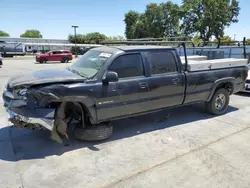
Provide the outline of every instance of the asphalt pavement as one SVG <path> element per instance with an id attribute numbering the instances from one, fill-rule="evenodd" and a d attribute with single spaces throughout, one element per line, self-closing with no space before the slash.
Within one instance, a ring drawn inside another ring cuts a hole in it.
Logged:
<path id="1" fill-rule="evenodd" d="M 50 131 L 17 129 L 7 122 L 8 116 L 3 107 L 3 102 L 0 98 L 0 188 L 50 188 L 55 187 L 66 188 L 97 188 L 122 187 L 131 188 L 148 187 L 167 188 L 171 187 L 186 188 L 204 187 L 235 188 L 250 188 L 250 115 L 250 105 L 249 94 L 240 94 L 231 96 L 230 106 L 227 114 L 220 116 L 213 116 L 205 113 L 203 105 L 196 105 L 148 115 L 136 117 L 114 122 L 114 133 L 112 137 L 102 142 L 84 142 L 71 140 L 68 145 L 62 145 L 50 140 Z M 5 60 L 3 68 L 0 68 L 0 91 L 2 92 L 9 77 L 30 71 L 53 68 L 58 69 L 64 68 L 69 65 L 59 63 L 37 64 L 32 60 Z"/>

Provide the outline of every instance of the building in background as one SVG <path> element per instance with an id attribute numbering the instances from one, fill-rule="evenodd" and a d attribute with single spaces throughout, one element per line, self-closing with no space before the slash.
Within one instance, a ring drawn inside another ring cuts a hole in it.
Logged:
<path id="1" fill-rule="evenodd" d="M 28 53 L 32 53 L 41 52 L 43 53 L 52 50 L 71 50 L 75 45 L 64 39 L 50 39 L 30 38 L 20 38 L 4 37 L 0 37 L 0 53 L 4 56 L 9 56 L 11 57 L 17 55 L 24 55 Z M 77 48 L 78 47 L 84 50 L 86 48 L 99 46 L 101 45 L 87 44 L 77 44 Z"/>

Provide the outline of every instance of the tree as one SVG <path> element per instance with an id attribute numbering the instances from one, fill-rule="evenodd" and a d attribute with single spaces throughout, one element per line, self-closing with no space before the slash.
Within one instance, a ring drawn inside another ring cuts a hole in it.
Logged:
<path id="1" fill-rule="evenodd" d="M 87 33 L 86 35 L 80 34 L 79 33 L 76 37 L 76 43 L 81 44 L 85 44 L 83 43 L 90 44 L 97 44 L 101 41 L 106 40 L 107 37 L 105 35 L 98 32 L 94 32 L 92 33 Z M 69 34 L 68 39 L 71 43 L 75 43 L 75 37 L 74 35 L 70 35 Z"/>
<path id="2" fill-rule="evenodd" d="M 9 34 L 1 30 L 0 31 L 0 36 L 3 37 L 9 37 Z"/>
<path id="3" fill-rule="evenodd" d="M 153 3 L 148 4 L 144 13 L 139 13 L 131 10 L 126 14 L 125 15 L 125 19 L 124 19 L 126 27 L 125 32 L 125 34 L 128 39 L 135 38 L 157 38 L 178 36 L 179 30 L 179 22 L 180 20 L 179 7 L 177 4 L 173 4 L 171 1 L 167 1 L 169 2 L 159 4 Z"/>
<path id="4" fill-rule="evenodd" d="M 248 39 L 246 39 L 246 45 L 250 45 L 250 38 Z"/>
<path id="5" fill-rule="evenodd" d="M 220 45 L 223 46 L 232 46 L 236 45 L 233 41 L 233 40 L 230 36 L 226 35 L 224 35 L 224 36 L 220 38 Z M 215 39 L 214 42 L 216 42 L 217 45 L 218 40 L 219 39 Z"/>
<path id="6" fill-rule="evenodd" d="M 79 34 L 77 34 L 76 37 L 76 43 L 78 44 L 82 44 L 86 43 L 85 40 L 86 42 L 85 35 Z M 69 42 L 74 43 L 75 43 L 75 36 L 73 35 L 69 35 L 68 38 Z"/>
<path id="7" fill-rule="evenodd" d="M 138 12 L 130 10 L 129 12 L 125 14 L 125 18 L 124 21 L 126 26 L 125 29 L 125 34 L 128 39 L 137 38 L 134 36 L 135 24 L 138 22 L 140 15 Z"/>
<path id="8" fill-rule="evenodd" d="M 40 31 L 33 29 L 29 30 L 26 30 L 22 35 L 21 33 L 20 37 L 25 38 L 42 38 L 42 36 L 40 32 Z"/>
<path id="9" fill-rule="evenodd" d="M 89 33 L 85 35 L 85 42 L 89 44 L 97 44 L 101 41 L 105 40 L 107 37 L 105 35 L 98 32 L 92 32 L 94 33 Z"/>
<path id="10" fill-rule="evenodd" d="M 118 41 L 116 40 L 121 41 L 126 39 L 122 36 L 118 35 L 119 36 L 111 36 L 106 38 L 106 40 L 115 40 Z"/>
<path id="11" fill-rule="evenodd" d="M 239 6 L 239 1 L 235 0 L 183 0 L 183 4 L 181 8 L 181 13 L 183 24 L 182 22 L 181 28 L 184 30 L 185 34 L 191 34 L 199 31 L 200 38 L 204 41 L 208 41 L 214 35 L 217 39 L 223 36 L 225 27 L 229 27 L 233 23 L 238 23 L 238 17 L 240 9 Z"/>
<path id="12" fill-rule="evenodd" d="M 200 45 L 201 40 L 199 35 L 197 34 L 195 34 L 192 40 L 192 41 L 195 45 L 196 47 L 199 43 Z"/>

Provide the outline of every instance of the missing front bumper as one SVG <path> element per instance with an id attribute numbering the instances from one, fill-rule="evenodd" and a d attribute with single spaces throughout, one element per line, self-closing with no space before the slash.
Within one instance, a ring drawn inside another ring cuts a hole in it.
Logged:
<path id="1" fill-rule="evenodd" d="M 54 121 L 53 117 L 54 115 L 54 111 L 50 109 L 44 109 L 34 110 L 35 114 L 31 115 L 29 110 L 22 111 L 22 114 L 9 109 L 8 108 L 6 109 L 9 115 L 9 121 L 11 122 L 18 127 L 22 128 L 26 126 L 25 125 L 29 124 L 38 125 L 43 127 L 51 131 L 52 131 L 54 125 Z M 25 111 L 27 115 L 23 114 Z M 48 114 L 45 116 L 41 116 L 45 114 Z"/>

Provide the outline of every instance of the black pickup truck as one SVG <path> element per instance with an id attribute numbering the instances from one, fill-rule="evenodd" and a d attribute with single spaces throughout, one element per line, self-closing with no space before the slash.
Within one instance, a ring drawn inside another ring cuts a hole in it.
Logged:
<path id="1" fill-rule="evenodd" d="M 3 94 L 4 104 L 10 116 L 9 120 L 17 127 L 36 128 L 44 128 L 49 129 L 52 133 L 52 138 L 60 142 L 62 141 L 60 135 L 67 136 L 68 125 L 74 125 L 74 134 L 77 139 L 90 140 L 100 140 L 108 138 L 112 133 L 113 129 L 110 121 L 158 111 L 163 109 L 177 107 L 196 103 L 205 102 L 208 112 L 217 115 L 225 113 L 229 104 L 229 96 L 243 89 L 248 71 L 244 65 L 215 69 L 196 71 L 187 71 L 187 66 L 184 66 L 175 48 L 156 46 L 124 46 L 110 47 L 102 46 L 90 50 L 81 57 L 67 69 L 47 70 L 36 71 L 29 74 L 19 75 L 11 78 L 7 84 Z"/>

